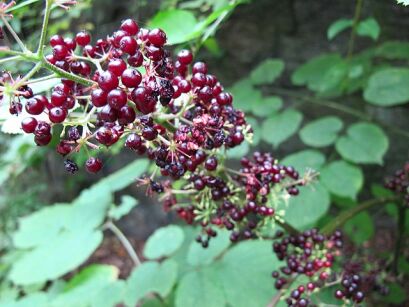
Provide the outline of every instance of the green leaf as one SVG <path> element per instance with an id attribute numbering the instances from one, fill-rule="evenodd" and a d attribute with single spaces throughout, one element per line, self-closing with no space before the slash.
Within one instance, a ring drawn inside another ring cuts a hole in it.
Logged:
<path id="1" fill-rule="evenodd" d="M 297 152 L 290 155 L 285 158 L 280 162 L 284 165 L 292 166 L 299 172 L 301 176 L 304 174 L 307 169 L 312 169 L 317 171 L 321 169 L 321 168 L 325 162 L 325 156 L 320 152 L 316 150 L 302 150 L 304 151 Z"/>
<path id="2" fill-rule="evenodd" d="M 272 96 L 268 97 L 264 97 L 260 100 L 254 101 L 251 111 L 253 114 L 262 117 L 267 117 L 281 109 L 283 104 L 281 97 L 275 96 Z"/>
<path id="3" fill-rule="evenodd" d="M 265 241 L 246 241 L 236 245 L 227 252 L 223 258 L 218 268 L 219 278 L 223 286 L 225 295 L 229 306 L 240 307 L 262 307 L 266 306 L 273 296 L 275 292 L 271 279 L 270 272 L 279 267 L 279 262 L 275 256 L 271 253 L 271 242 Z"/>
<path id="4" fill-rule="evenodd" d="M 283 142 L 292 136 L 298 129 L 301 123 L 303 116 L 301 113 L 293 109 L 288 109 L 278 114 L 276 114 L 264 121 L 262 128 L 262 139 L 271 144 L 275 147 L 277 147 Z"/>
<path id="5" fill-rule="evenodd" d="M 234 84 L 229 90 L 233 95 L 234 98 L 233 103 L 235 107 L 244 111 L 251 111 L 254 105 L 254 101 L 262 101 L 262 96 L 260 91 L 254 88 L 250 80 L 251 79 L 242 79 Z"/>
<path id="6" fill-rule="evenodd" d="M 380 127 L 374 124 L 362 122 L 354 124 L 349 127 L 345 136 L 340 137 L 336 143 L 336 151 L 345 159 L 357 163 L 369 164 L 370 163 L 383 164 L 383 157 L 387 150 L 389 145 L 388 138 Z"/>
<path id="7" fill-rule="evenodd" d="M 160 264 L 156 262 L 145 262 L 133 270 L 127 281 L 127 284 L 125 298 L 125 303 L 130 306 L 136 306 L 139 301 L 147 295 L 151 293 L 159 294 L 164 299 L 171 291 L 177 279 L 177 273 L 178 269 L 176 261 L 171 260 L 167 260 Z"/>
<path id="8" fill-rule="evenodd" d="M 327 116 L 320 119 L 313 121 L 309 123 L 300 130 L 300 137 L 302 141 L 306 144 L 310 146 L 317 147 L 324 147 L 332 144 L 336 140 L 338 132 L 343 128 L 343 122 L 338 117 L 334 116 Z"/>
<path id="9" fill-rule="evenodd" d="M 205 249 L 199 244 L 195 241 L 192 241 L 189 248 L 187 256 L 187 261 L 189 264 L 194 266 L 207 265 L 213 262 L 213 260 L 229 247 L 230 243 L 229 235 L 230 235 L 228 231 L 222 230 L 217 231 L 218 234 L 216 238 L 213 238 L 209 244 L 209 247 Z"/>
<path id="10" fill-rule="evenodd" d="M 150 236 L 146 243 L 144 250 L 144 254 L 146 258 L 151 259 L 155 259 L 170 255 L 177 251 L 181 246 L 183 242 L 184 238 L 184 233 L 181 227 L 174 225 L 171 225 L 157 229 L 151 236 Z"/>
<path id="11" fill-rule="evenodd" d="M 84 231 L 79 229 L 77 230 L 68 230 L 61 233 L 52 239 L 44 242 L 35 248 L 27 252 L 15 261 L 9 274 L 9 278 L 15 283 L 21 285 L 26 285 L 44 282 L 48 280 L 55 279 L 74 269 L 84 262 L 94 251 L 99 246 L 102 241 L 102 231 Z"/>
<path id="12" fill-rule="evenodd" d="M 403 304 L 406 299 L 407 295 L 407 294 L 406 290 L 396 283 L 391 283 L 387 285 L 389 289 L 389 292 L 387 296 L 383 298 L 383 301 L 396 305 L 398 305 Z"/>
<path id="13" fill-rule="evenodd" d="M 251 73 L 250 76 L 251 80 L 254 85 L 268 84 L 273 82 L 281 75 L 283 71 L 285 66 L 284 62 L 280 59 L 267 59 L 259 64 Z"/>
<path id="14" fill-rule="evenodd" d="M 197 20 L 193 13 L 189 11 L 185 10 L 173 9 L 168 9 L 170 10 L 161 11 L 154 16 L 149 22 L 148 24 L 150 28 L 160 28 L 164 30 L 167 34 L 168 39 L 167 43 L 171 45 L 186 42 L 193 38 L 192 36 L 195 30 L 197 24 Z"/>
<path id="15" fill-rule="evenodd" d="M 395 41 L 390 41 L 382 44 L 376 48 L 375 53 L 376 56 L 382 57 L 388 59 L 395 60 L 405 60 L 409 59 L 409 43 L 407 42 Z"/>
<path id="16" fill-rule="evenodd" d="M 231 159 L 240 159 L 244 156 L 249 152 L 250 147 L 248 142 L 245 141 L 240 144 L 240 145 L 230 149 L 226 152 L 227 157 Z"/>
<path id="17" fill-rule="evenodd" d="M 338 34 L 346 29 L 351 27 L 353 23 L 354 22 L 350 19 L 340 19 L 338 20 L 337 20 L 331 24 L 327 31 L 327 36 L 328 40 L 332 40 Z"/>
<path id="18" fill-rule="evenodd" d="M 128 185 L 141 175 L 148 165 L 147 160 L 138 160 L 98 182 L 90 188 L 82 192 L 79 197 L 75 199 L 71 205 L 63 204 L 46 207 L 20 220 L 18 229 L 13 235 L 14 246 L 21 250 L 22 256 L 14 262 L 9 276 L 15 283 L 24 285 L 43 282 L 60 277 L 83 263 L 94 251 L 102 241 L 102 231 L 96 228 L 100 226 L 104 220 L 109 206 L 112 200 L 112 193 Z"/>
<path id="19" fill-rule="evenodd" d="M 320 178 L 325 187 L 333 194 L 342 197 L 348 197 L 354 200 L 356 200 L 357 193 L 360 191 L 363 185 L 364 178 L 363 173 L 361 169 L 344 161 L 335 161 L 325 166 L 321 171 Z"/>
<path id="20" fill-rule="evenodd" d="M 91 187 L 96 190 L 101 189 L 106 189 L 112 193 L 123 189 L 128 186 L 132 183 L 136 181 L 146 170 L 150 162 L 146 159 L 138 159 L 110 175 L 101 180 L 96 184 Z"/>
<path id="21" fill-rule="evenodd" d="M 105 307 L 120 306 L 125 296 L 126 284 L 124 280 L 119 280 L 114 283 L 108 285 L 101 289 L 96 296 L 92 297 L 91 307 Z"/>
<path id="22" fill-rule="evenodd" d="M 48 302 L 48 298 L 47 294 L 42 292 L 37 292 L 39 293 L 34 293 L 24 297 L 16 301 L 12 300 L 5 300 L 7 301 L 0 300 L 0 306 L 5 307 L 40 307 L 47 306 Z"/>
<path id="23" fill-rule="evenodd" d="M 324 54 L 310 60 L 310 61 L 300 66 L 292 75 L 292 82 L 296 85 L 306 85 L 310 90 L 322 93 L 331 91 L 337 89 L 348 73 L 348 66 L 345 60 L 338 54 Z"/>
<path id="24" fill-rule="evenodd" d="M 19 228 L 13 235 L 13 242 L 15 247 L 24 249 L 25 248 L 31 248 L 55 239 L 61 231 L 68 227 L 69 216 L 72 208 L 68 205 L 59 205 L 45 208 L 19 220 Z"/>
<path id="25" fill-rule="evenodd" d="M 404 104 L 409 101 L 409 89 L 407 85 L 409 81 L 409 69 L 405 68 L 387 68 L 376 72 L 370 76 L 368 83 L 364 91 L 364 97 L 366 101 L 372 104 L 386 107 Z"/>
<path id="26" fill-rule="evenodd" d="M 123 195 L 121 198 L 121 202 L 119 206 L 112 206 L 109 211 L 108 214 L 109 217 L 115 220 L 118 220 L 129 213 L 138 203 L 136 199 L 132 197 L 127 195 Z"/>
<path id="27" fill-rule="evenodd" d="M 300 188 L 300 195 L 290 198 L 288 205 L 286 209 L 282 204 L 280 209 L 285 209 L 285 214 L 284 219 L 296 228 L 302 229 L 313 226 L 319 219 L 327 213 L 330 205 L 330 197 L 327 191 L 320 182 L 317 182 Z"/>
<path id="28" fill-rule="evenodd" d="M 360 245 L 372 238 L 375 232 L 374 228 L 374 224 L 371 216 L 366 212 L 362 212 L 347 221 L 344 226 L 344 231 L 348 236 L 355 244 Z"/>
<path id="29" fill-rule="evenodd" d="M 107 265 L 91 265 L 83 269 L 70 280 L 64 287 L 61 293 L 58 294 L 55 299 L 52 299 L 51 306 L 55 307 L 72 306 L 90 306 L 92 302 L 102 295 L 111 287 L 115 287 L 115 283 L 118 277 L 119 272 L 116 267 Z M 114 299 L 114 303 L 119 303 L 118 296 L 116 301 Z"/>
<path id="30" fill-rule="evenodd" d="M 176 307 L 184 307 L 188 306 L 203 307 L 223 307 L 226 305 L 226 301 L 220 281 L 217 277 L 217 272 L 213 269 L 208 268 L 197 271 L 193 271 L 185 275 L 181 280 L 176 291 L 175 304 Z"/>
<path id="31" fill-rule="evenodd" d="M 357 29 L 357 34 L 361 36 L 367 36 L 371 38 L 375 41 L 379 38 L 380 32 L 380 27 L 377 21 L 373 18 L 367 18 L 359 23 Z"/>

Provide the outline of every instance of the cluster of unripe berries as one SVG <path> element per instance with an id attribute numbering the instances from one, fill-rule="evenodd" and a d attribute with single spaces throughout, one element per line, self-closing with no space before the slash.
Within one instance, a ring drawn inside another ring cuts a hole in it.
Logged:
<path id="1" fill-rule="evenodd" d="M 288 306 L 309 306 L 310 300 L 305 294 L 310 293 L 325 283 L 330 276 L 331 270 L 335 259 L 343 245 L 342 236 L 341 231 L 335 231 L 333 235 L 327 236 L 319 233 L 317 229 L 311 229 L 299 234 L 283 237 L 283 232 L 278 232 L 275 236 L 279 239 L 273 243 L 273 249 L 278 259 L 285 262 L 285 266 L 281 267 L 278 271 L 273 271 L 272 276 L 275 280 L 275 289 L 281 289 L 287 285 L 293 276 L 302 275 L 309 277 L 310 281 L 305 285 L 301 285 L 296 289 L 292 290 L 290 295 L 286 300 Z"/>
<path id="2" fill-rule="evenodd" d="M 402 197 L 404 202 L 407 207 L 409 207 L 409 162 L 406 162 L 406 163 L 403 168 L 397 171 L 396 171 L 394 175 L 386 179 L 384 184 L 386 188 L 394 192 L 398 195 Z"/>

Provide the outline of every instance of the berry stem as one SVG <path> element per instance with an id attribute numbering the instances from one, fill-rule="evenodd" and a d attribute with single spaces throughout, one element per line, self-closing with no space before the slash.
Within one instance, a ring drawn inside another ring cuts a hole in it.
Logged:
<path id="1" fill-rule="evenodd" d="M 333 233 L 337 229 L 350 219 L 359 213 L 377 205 L 384 204 L 390 202 L 396 201 L 398 199 L 395 195 L 394 197 L 387 197 L 372 199 L 364 202 L 350 209 L 343 212 L 337 217 L 333 220 L 332 220 L 322 228 L 322 233 L 325 235 L 329 235 Z"/>
<path id="2" fill-rule="evenodd" d="M 0 13 L 0 18 L 3 22 L 3 23 L 11 34 L 15 40 L 22 50 L 24 52 L 28 51 L 28 50 L 25 45 L 21 40 L 18 35 L 11 26 L 7 20 L 2 13 L 1 15 Z"/>
<path id="3" fill-rule="evenodd" d="M 21 56 L 17 55 L 15 56 L 14 56 L 6 58 L 0 60 L 0 64 L 7 63 L 5 62 L 17 61 L 21 59 Z"/>
<path id="4" fill-rule="evenodd" d="M 127 238 L 122 232 L 112 221 L 108 221 L 105 225 L 104 228 L 108 229 L 113 232 L 114 235 L 116 236 L 123 246 L 134 263 L 135 267 L 140 266 L 141 262 L 136 252 Z"/>
<path id="5" fill-rule="evenodd" d="M 55 66 L 50 63 L 44 58 L 41 60 L 43 67 L 55 73 L 59 76 L 68 79 L 86 86 L 91 86 L 96 85 L 96 82 L 80 77 L 71 73 L 69 73 Z"/>
<path id="6" fill-rule="evenodd" d="M 48 24 L 51 10 L 52 2 L 54 0 L 46 0 L 46 3 L 45 8 L 43 21 L 42 25 L 40 38 L 38 46 L 37 53 L 40 56 L 38 57 L 42 57 L 44 52 L 45 40 L 46 40 Z"/>
<path id="7" fill-rule="evenodd" d="M 397 237 L 395 245 L 394 257 L 393 264 L 393 272 L 398 275 L 398 269 L 399 257 L 401 253 L 402 246 L 404 233 L 405 232 L 406 214 L 405 214 L 406 209 L 404 205 L 402 204 L 397 204 L 398 210 L 398 216 L 397 233 Z"/>
<path id="8" fill-rule="evenodd" d="M 42 64 L 39 62 L 21 79 L 14 85 L 14 87 L 16 90 L 22 85 L 25 83 L 33 76 L 42 68 Z"/>

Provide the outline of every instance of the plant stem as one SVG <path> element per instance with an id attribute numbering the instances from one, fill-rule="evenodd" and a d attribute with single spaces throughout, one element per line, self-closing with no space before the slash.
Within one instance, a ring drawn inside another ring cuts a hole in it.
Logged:
<path id="1" fill-rule="evenodd" d="M 343 224 L 356 215 L 361 212 L 371 208 L 372 207 L 378 205 L 383 204 L 397 200 L 397 197 L 393 196 L 394 197 L 387 197 L 372 199 L 364 202 L 350 209 L 343 212 L 337 217 L 324 226 L 321 231 L 323 234 L 328 235 L 332 234 L 336 229 L 340 228 Z"/>
<path id="2" fill-rule="evenodd" d="M 347 58 L 351 58 L 352 54 L 353 54 L 354 44 L 356 33 L 357 28 L 360 18 L 363 1 L 364 0 L 357 0 L 355 8 L 354 18 L 351 32 L 348 44 L 348 47 Z"/>
<path id="3" fill-rule="evenodd" d="M 111 230 L 121 243 L 127 252 L 134 263 L 135 266 L 139 266 L 142 262 L 140 260 L 128 239 L 126 237 L 122 232 L 112 221 L 108 221 L 105 225 L 105 228 Z"/>
<path id="4" fill-rule="evenodd" d="M 405 212 L 406 210 L 405 206 L 402 204 L 398 204 L 398 216 L 397 233 L 397 237 L 395 245 L 394 257 L 393 264 L 393 270 L 395 274 L 398 274 L 398 270 L 399 258 L 401 251 L 402 247 L 405 228 L 406 216 Z"/>
<path id="5" fill-rule="evenodd" d="M 42 68 L 42 63 L 40 62 L 38 62 L 23 78 L 16 83 L 15 88 L 16 89 L 17 89 L 22 85 L 34 75 Z"/>
<path id="6" fill-rule="evenodd" d="M 398 128 L 392 125 L 381 122 L 373 118 L 367 114 L 359 111 L 354 108 L 343 105 L 337 102 L 327 100 L 323 100 L 312 97 L 299 94 L 293 92 L 289 90 L 283 89 L 274 89 L 273 92 L 279 95 L 287 96 L 293 98 L 310 103 L 322 106 L 336 110 L 350 115 L 359 119 L 367 121 L 374 122 L 384 127 L 394 133 L 398 135 L 405 136 L 403 137 L 409 138 L 409 132 L 406 130 Z"/>
<path id="7" fill-rule="evenodd" d="M 17 34 L 8 22 L 4 15 L 0 15 L 0 17 L 6 27 L 11 34 L 22 50 L 24 52 L 28 51 L 25 45 L 21 40 Z"/>
<path id="8" fill-rule="evenodd" d="M 37 55 L 38 53 L 39 57 L 42 57 L 44 52 L 44 48 L 47 32 L 48 25 L 51 9 L 52 4 L 52 0 L 46 0 L 46 4 L 44 14 L 43 23 L 42 25 L 40 38 L 37 50 Z"/>
<path id="9" fill-rule="evenodd" d="M 298 230 L 288 223 L 287 222 L 276 219 L 275 218 L 276 223 L 285 230 L 292 235 L 297 235 L 301 233 Z"/>
<path id="10" fill-rule="evenodd" d="M 6 58 L 0 60 L 0 64 L 1 64 L 12 61 L 17 61 L 21 59 L 21 56 L 17 55 L 15 56 L 14 56 Z"/>
<path id="11" fill-rule="evenodd" d="M 67 72 L 55 66 L 50 63 L 44 58 L 41 60 L 44 68 L 48 69 L 48 70 L 52 71 L 61 77 L 66 78 L 80 84 L 87 86 L 92 86 L 96 84 L 96 82 L 89 80 L 73 74 Z"/>

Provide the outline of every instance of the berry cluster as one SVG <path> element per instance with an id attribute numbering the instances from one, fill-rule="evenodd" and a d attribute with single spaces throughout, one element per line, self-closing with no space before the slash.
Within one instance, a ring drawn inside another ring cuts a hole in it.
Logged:
<path id="1" fill-rule="evenodd" d="M 360 303 L 362 302 L 364 298 L 364 294 L 361 290 L 361 283 L 362 281 L 360 275 L 356 274 L 354 274 L 346 273 L 343 277 L 341 281 L 341 286 L 342 284 L 343 289 L 339 289 L 335 291 L 335 297 L 338 299 L 351 299 L 356 303 Z"/>
<path id="2" fill-rule="evenodd" d="M 207 64 L 194 61 L 193 54 L 188 50 L 180 50 L 174 60 L 165 48 L 167 38 L 165 32 L 160 29 L 143 29 L 132 19 L 124 20 L 118 30 L 105 38 L 93 42 L 90 34 L 84 31 L 77 33 L 74 38 L 65 38 L 59 35 L 52 36 L 49 41 L 52 52 L 45 57 L 48 66 L 57 69 L 64 78 L 51 91 L 51 96 L 33 95 L 25 81 L 15 92 L 15 102 L 11 103 L 12 114 L 19 114 L 23 108 L 20 96 L 24 97 L 24 117 L 21 124 L 23 132 L 33 134 L 35 143 L 40 146 L 48 145 L 52 141 L 54 127 L 63 127 L 56 149 L 65 159 L 64 166 L 69 173 L 75 173 L 79 168 L 72 157 L 77 152 L 84 149 L 90 158 L 84 164 L 88 172 L 95 173 L 102 169 L 103 163 L 94 153 L 103 146 L 109 147 L 121 140 L 127 148 L 140 155 L 144 154 L 155 163 L 158 171 L 140 182 L 147 185 L 150 193 L 160 193 L 166 209 L 174 209 L 180 217 L 188 223 L 201 220 L 203 230 L 199 240 L 205 248 L 210 238 L 216 236 L 215 228 L 224 227 L 231 231 L 231 241 L 255 237 L 259 222 L 274 217 L 275 209 L 268 201 L 272 188 L 278 185 L 286 195 L 298 195 L 298 186 L 308 183 L 292 167 L 280 165 L 271 155 L 256 152 L 251 159 L 245 157 L 241 161 L 242 168 L 238 171 L 227 169 L 224 164 L 225 151 L 239 145 L 246 139 L 251 139 L 253 130 L 247 123 L 243 112 L 234 108 L 232 95 L 226 91 L 216 77 L 208 72 Z M 161 183 L 154 178 L 159 174 L 170 179 Z M 182 185 L 178 183 L 179 190 L 174 189 L 172 181 L 183 179 Z M 14 81 L 3 78 L 0 82 L 12 85 Z"/>
<path id="3" fill-rule="evenodd" d="M 62 79 L 62 83 L 53 88 L 50 98 L 40 95 L 29 97 L 25 104 L 25 110 L 30 116 L 22 120 L 22 130 L 27 133 L 34 133 L 36 145 L 43 146 L 50 143 L 52 126 L 62 124 L 66 133 L 56 149 L 61 155 L 67 156 L 84 146 L 96 150 L 100 145 L 111 146 L 122 138 L 126 138 L 126 146 L 140 154 L 146 153 L 160 167 L 163 175 L 178 179 L 187 171 L 192 172 L 202 164 L 208 171 L 217 169 L 218 161 L 215 155 L 208 153 L 220 147 L 231 148 L 241 144 L 247 136 L 251 136 L 251 128 L 247 125 L 242 112 L 232 107 L 232 95 L 226 91 L 214 75 L 209 74 L 206 64 L 199 62 L 193 63 L 193 54 L 187 50 L 180 51 L 175 62 L 164 47 L 167 39 L 165 33 L 159 29 L 148 30 L 141 27 L 132 19 L 124 20 L 119 29 L 105 39 L 99 39 L 92 45 L 90 35 L 85 32 L 78 32 L 74 38 L 64 38 L 58 34 L 49 38 L 53 53 L 46 56 L 47 61 L 52 65 L 79 78 L 74 80 Z M 86 164 L 87 171 L 95 172 L 100 169 L 101 160 L 91 157 Z M 16 105 L 12 114 L 18 114 L 22 106 Z M 82 130 L 81 134 L 70 134 L 71 129 Z M 83 85 L 82 80 L 88 80 L 91 86 Z M 84 109 L 84 115 L 76 111 Z"/>
<path id="4" fill-rule="evenodd" d="M 385 180 L 385 187 L 390 190 L 403 197 L 404 202 L 407 207 L 409 207 L 409 162 L 406 162 L 406 163 L 402 169 L 395 172 L 394 176 L 390 177 Z"/>
<path id="5" fill-rule="evenodd" d="M 202 220 L 202 235 L 196 240 L 206 247 L 210 238 L 215 236 L 215 231 L 212 227 L 218 228 L 223 227 L 231 231 L 230 240 L 235 242 L 241 239 L 249 239 L 255 237 L 255 231 L 260 222 L 268 218 L 273 218 L 275 211 L 274 207 L 268 201 L 271 189 L 278 184 L 287 194 L 298 195 L 297 186 L 305 183 L 306 179 L 298 179 L 299 175 L 293 168 L 280 165 L 270 154 L 255 152 L 252 158 L 242 158 L 241 163 L 242 167 L 238 172 L 224 167 L 217 169 L 218 161 L 215 156 L 207 156 L 205 152 L 200 149 L 191 161 L 203 163 L 201 167 L 189 169 L 190 173 L 187 178 L 188 182 L 182 191 L 174 190 L 168 184 L 161 190 L 164 194 L 163 198 L 165 209 L 175 208 L 178 215 L 188 223 L 192 223 L 196 219 Z M 184 204 L 198 203 L 194 206 Z M 151 190 L 155 190 L 151 185 Z"/>
<path id="6" fill-rule="evenodd" d="M 308 277 L 310 281 L 305 285 L 301 285 L 296 289 L 292 290 L 290 296 L 285 300 L 289 306 L 307 306 L 311 303 L 308 297 L 303 297 L 303 295 L 311 292 L 327 281 L 330 275 L 334 260 L 343 244 L 341 231 L 336 231 L 332 236 L 326 236 L 319 233 L 317 229 L 311 229 L 297 235 L 291 235 L 287 237 L 282 237 L 283 233 L 279 232 L 276 237 L 280 238 L 279 241 L 273 243 L 273 250 L 279 260 L 285 261 L 286 265 L 280 268 L 280 271 L 273 271 L 272 276 L 276 279 L 275 284 L 276 289 L 281 289 L 287 284 L 293 275 L 304 275 Z"/>
<path id="7" fill-rule="evenodd" d="M 366 295 L 372 292 L 377 292 L 381 295 L 386 296 L 389 292 L 389 288 L 385 284 L 385 279 L 389 278 L 385 269 L 387 266 L 387 262 L 383 259 L 376 258 L 371 255 L 356 255 L 355 253 L 354 261 L 347 261 L 343 266 L 343 271 L 341 274 L 340 285 L 334 294 L 335 298 L 346 301 L 352 301 L 356 303 L 359 303 L 363 301 Z M 343 255 L 347 259 L 351 257 L 347 253 Z"/>

